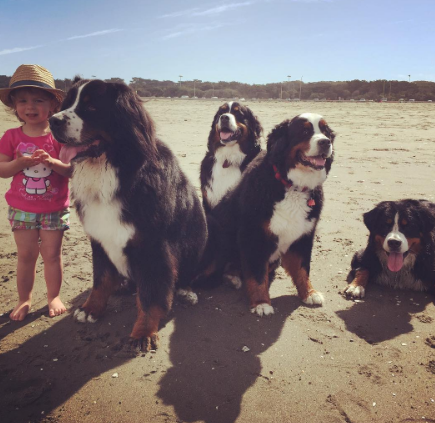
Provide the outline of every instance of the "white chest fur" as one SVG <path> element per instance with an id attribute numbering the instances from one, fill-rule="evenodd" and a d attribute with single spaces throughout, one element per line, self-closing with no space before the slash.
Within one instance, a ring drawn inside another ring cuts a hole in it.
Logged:
<path id="1" fill-rule="evenodd" d="M 304 192 L 288 190 L 283 200 L 275 204 L 273 215 L 270 224 L 270 231 L 278 237 L 278 245 L 276 250 L 269 259 L 269 262 L 273 262 L 288 250 L 289 246 L 297 240 L 303 235 L 312 231 L 315 224 L 315 220 L 307 220 L 307 216 L 311 210 L 307 203 L 310 197 L 309 192 Z"/>
<path id="2" fill-rule="evenodd" d="M 71 184 L 73 197 L 81 203 L 82 223 L 86 233 L 101 244 L 110 259 L 117 269 L 119 273 L 126 277 L 129 276 L 128 262 L 123 250 L 127 243 L 133 236 L 135 232 L 133 225 L 127 224 L 122 220 L 122 205 L 115 195 L 119 186 L 117 171 L 102 158 L 98 160 L 86 160 L 75 165 L 74 172 Z"/>
<path id="3" fill-rule="evenodd" d="M 240 166 L 246 156 L 240 149 L 239 144 L 235 143 L 234 145 L 228 145 L 220 148 L 216 151 L 215 156 L 216 160 L 212 169 L 212 177 L 210 182 L 210 186 L 206 188 L 207 198 L 212 207 L 216 206 L 217 204 L 228 191 L 235 187 L 240 180 L 241 176 Z M 227 167 L 223 167 L 226 161 L 230 165 Z"/>

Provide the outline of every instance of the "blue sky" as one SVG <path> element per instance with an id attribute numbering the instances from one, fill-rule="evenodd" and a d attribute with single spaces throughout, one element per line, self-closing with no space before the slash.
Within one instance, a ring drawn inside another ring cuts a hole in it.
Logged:
<path id="1" fill-rule="evenodd" d="M 178 81 L 198 79 L 205 81 L 233 81 L 262 84 L 284 81 L 301 79 L 305 82 L 363 79 L 409 80 L 422 80 L 435 81 L 435 0 L 191 0 L 56 0 L 0 0 L 0 74 L 11 75 L 21 63 L 35 63 L 47 67 L 57 79 L 70 78 L 77 74 L 87 78 L 95 76 L 102 79 L 121 76 L 128 84 L 132 77 Z"/>

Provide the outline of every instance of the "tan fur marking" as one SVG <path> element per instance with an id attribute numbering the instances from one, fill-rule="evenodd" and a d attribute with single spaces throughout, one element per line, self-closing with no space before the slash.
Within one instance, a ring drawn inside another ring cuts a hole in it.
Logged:
<path id="1" fill-rule="evenodd" d="M 108 273 L 105 273 L 102 278 L 101 283 L 97 288 L 93 288 L 89 296 L 85 302 L 82 307 L 86 312 L 87 314 L 91 314 L 95 319 L 102 315 L 106 308 L 107 304 L 109 298 L 118 286 L 120 281 L 116 277 L 112 278 Z"/>
<path id="2" fill-rule="evenodd" d="M 268 268 L 265 273 L 265 277 L 262 283 L 258 283 L 254 278 L 247 278 L 245 281 L 245 287 L 249 301 L 250 307 L 251 309 L 255 307 L 260 304 L 265 304 L 271 305 L 269 293 Z"/>
<path id="3" fill-rule="evenodd" d="M 363 270 L 357 270 L 355 274 L 355 278 L 354 279 L 349 286 L 360 287 L 366 288 L 369 278 L 369 271 L 365 269 L 361 269 Z"/>
<path id="4" fill-rule="evenodd" d="M 419 238 L 407 238 L 409 248 L 409 252 L 411 252 L 415 254 L 419 254 L 421 250 L 421 239 Z"/>
<path id="5" fill-rule="evenodd" d="M 316 292 L 310 282 L 309 277 L 306 271 L 302 266 L 302 257 L 298 254 L 294 252 L 288 252 L 281 256 L 281 265 L 291 277 L 298 291 L 298 295 L 302 300 L 306 300 L 308 296 Z"/>
<path id="6" fill-rule="evenodd" d="M 162 308 L 158 306 L 154 306 L 150 307 L 148 311 L 144 311 L 141 305 L 139 297 L 137 300 L 138 315 L 132 331 L 130 337 L 136 340 L 139 340 L 143 338 L 151 338 L 153 343 L 158 344 L 158 330 L 159 324 L 161 319 L 165 317 L 166 313 Z M 151 345 L 147 345 L 146 349 L 149 350 L 151 347 Z"/>

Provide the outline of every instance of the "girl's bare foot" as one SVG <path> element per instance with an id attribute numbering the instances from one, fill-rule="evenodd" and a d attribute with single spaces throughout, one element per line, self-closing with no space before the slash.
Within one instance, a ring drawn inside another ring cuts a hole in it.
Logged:
<path id="1" fill-rule="evenodd" d="M 48 301 L 49 315 L 50 317 L 54 317 L 62 314 L 66 312 L 66 308 L 62 302 L 59 296 L 58 296 Z"/>
<path id="2" fill-rule="evenodd" d="M 31 305 L 31 300 L 26 300 L 28 301 L 19 301 L 18 303 L 9 316 L 11 320 L 18 321 L 22 321 L 27 315 L 30 309 Z"/>

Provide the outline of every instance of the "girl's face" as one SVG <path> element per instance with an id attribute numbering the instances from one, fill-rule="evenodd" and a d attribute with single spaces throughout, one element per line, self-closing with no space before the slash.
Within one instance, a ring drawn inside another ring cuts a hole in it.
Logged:
<path id="1" fill-rule="evenodd" d="M 36 89 L 29 90 L 21 89 L 13 95 L 15 109 L 19 118 L 28 125 L 39 125 L 48 121 L 48 118 L 52 115 L 54 108 L 54 103 L 50 96 L 42 90 Z"/>

